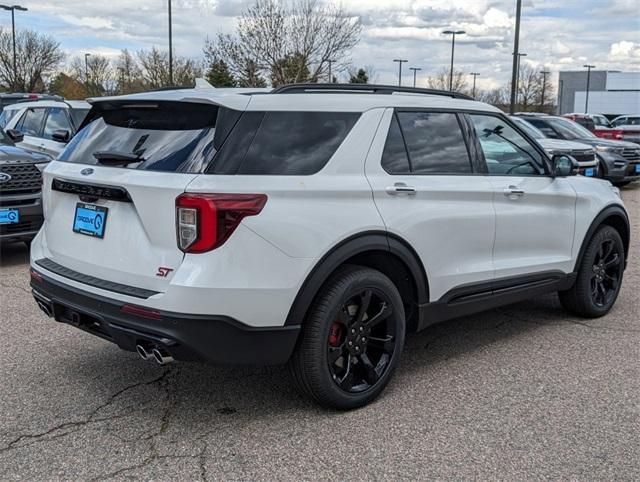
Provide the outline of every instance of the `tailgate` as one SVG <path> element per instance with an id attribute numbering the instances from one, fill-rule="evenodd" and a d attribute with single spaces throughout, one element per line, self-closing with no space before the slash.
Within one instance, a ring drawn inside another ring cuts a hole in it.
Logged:
<path id="1" fill-rule="evenodd" d="M 153 291 L 164 292 L 184 256 L 177 246 L 175 224 L 175 199 L 197 175 L 170 172 L 124 169 L 95 165 L 90 167 L 86 165 L 53 161 L 46 169 L 44 175 L 44 205 L 46 222 L 43 227 L 48 259 L 69 270 L 98 279 Z M 95 237 L 84 223 L 89 222 L 91 206 L 104 215 L 104 221 L 96 223 L 100 228 Z M 109 199 L 113 193 L 122 193 L 124 189 L 128 195 L 126 200 Z M 56 183 L 57 188 L 52 188 L 55 179 Z"/>

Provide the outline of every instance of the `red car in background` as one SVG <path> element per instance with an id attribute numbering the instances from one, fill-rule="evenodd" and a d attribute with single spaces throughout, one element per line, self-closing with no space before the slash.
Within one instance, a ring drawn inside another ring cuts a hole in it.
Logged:
<path id="1" fill-rule="evenodd" d="M 614 128 L 606 117 L 600 114 L 587 114 L 571 113 L 569 114 L 564 114 L 563 117 L 573 120 L 593 133 L 598 137 L 606 139 L 619 140 L 623 140 L 623 131 L 619 129 Z"/>

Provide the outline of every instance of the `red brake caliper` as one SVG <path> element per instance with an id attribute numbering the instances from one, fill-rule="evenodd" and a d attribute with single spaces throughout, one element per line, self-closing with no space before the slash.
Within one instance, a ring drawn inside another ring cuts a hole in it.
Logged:
<path id="1" fill-rule="evenodd" d="M 343 330 L 343 325 L 339 323 L 335 322 L 331 325 L 330 330 L 329 337 L 328 341 L 330 346 L 335 347 L 339 346 L 341 341 Z"/>

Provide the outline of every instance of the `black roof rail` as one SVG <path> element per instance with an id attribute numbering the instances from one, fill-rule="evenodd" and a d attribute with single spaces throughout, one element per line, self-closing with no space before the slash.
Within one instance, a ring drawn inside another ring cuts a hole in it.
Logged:
<path id="1" fill-rule="evenodd" d="M 449 91 L 432 89 L 384 85 L 366 84 L 349 84 L 327 83 L 298 83 L 280 86 L 269 93 L 273 94 L 294 93 L 363 93 L 382 94 L 405 93 L 435 95 L 451 97 L 456 99 L 473 100 L 473 98 L 465 94 Z"/>

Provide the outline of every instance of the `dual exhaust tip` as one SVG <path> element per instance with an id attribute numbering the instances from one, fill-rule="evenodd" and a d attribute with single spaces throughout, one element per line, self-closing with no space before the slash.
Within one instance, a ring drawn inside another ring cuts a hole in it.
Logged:
<path id="1" fill-rule="evenodd" d="M 160 365 L 166 365 L 174 361 L 173 356 L 165 350 L 161 348 L 156 347 L 150 348 L 146 348 L 142 345 L 138 344 L 136 347 L 136 350 L 139 356 L 144 360 L 148 360 L 152 358 Z"/>

